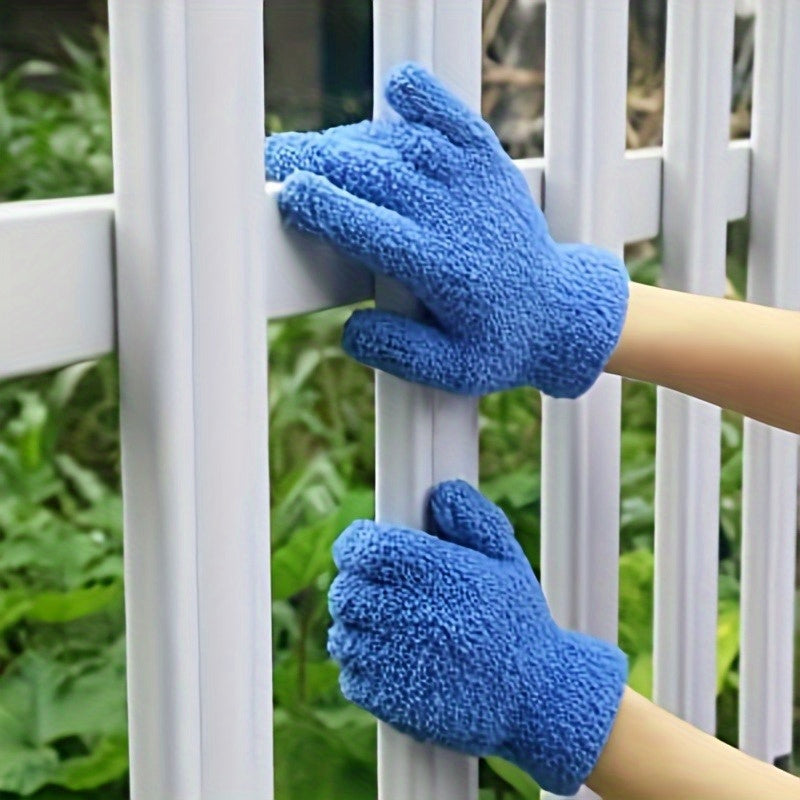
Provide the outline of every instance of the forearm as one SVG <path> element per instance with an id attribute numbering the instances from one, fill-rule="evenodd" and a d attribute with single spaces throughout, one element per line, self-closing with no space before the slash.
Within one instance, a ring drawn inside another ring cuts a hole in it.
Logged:
<path id="1" fill-rule="evenodd" d="M 625 692 L 609 739 L 586 784 L 605 800 L 752 800 L 800 800 L 800 779 L 765 763 L 752 758 L 670 714 L 628 688 Z"/>
<path id="2" fill-rule="evenodd" d="M 800 313 L 718 298 L 697 295 L 631 283 L 628 312 L 619 342 L 605 368 L 607 372 L 668 387 L 781 428 L 800 433 Z"/>

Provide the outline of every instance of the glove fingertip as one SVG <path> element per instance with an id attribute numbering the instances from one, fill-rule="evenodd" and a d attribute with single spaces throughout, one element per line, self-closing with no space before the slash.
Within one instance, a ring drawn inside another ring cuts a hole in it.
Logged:
<path id="1" fill-rule="evenodd" d="M 327 597 L 327 605 L 329 614 L 334 621 L 337 621 L 343 600 L 344 591 L 343 590 L 343 575 L 339 574 L 332 581 L 328 590 Z M 329 632 L 329 640 L 330 638 L 330 630 Z"/>
<path id="2" fill-rule="evenodd" d="M 328 229 L 328 209 L 336 199 L 337 188 L 325 177 L 306 170 L 294 170 L 285 179 L 282 188 L 277 197 L 279 210 L 289 223 L 300 230 L 318 234 Z"/>
<path id="3" fill-rule="evenodd" d="M 334 660 L 339 661 L 341 656 L 343 639 L 346 635 L 343 627 L 336 622 L 328 629 L 326 643 L 326 649 L 328 653 Z"/>
<path id="4" fill-rule="evenodd" d="M 268 180 L 283 181 L 296 168 L 300 158 L 302 148 L 312 134 L 295 132 L 274 133 L 264 139 L 264 160 L 265 176 Z"/>
<path id="5" fill-rule="evenodd" d="M 350 562 L 358 557 L 358 553 L 363 548 L 365 540 L 375 532 L 376 524 L 373 520 L 359 519 L 351 523 L 335 540 L 332 548 L 333 560 L 338 570 L 345 570 Z"/>
<path id="6" fill-rule="evenodd" d="M 289 213 L 307 204 L 310 193 L 313 189 L 316 176 L 309 172 L 297 170 L 285 176 L 284 183 L 278 195 L 278 202 L 281 212 Z"/>
<path id="7" fill-rule="evenodd" d="M 436 510 L 437 514 L 446 515 L 452 515 L 453 510 L 459 507 L 470 506 L 485 507 L 489 501 L 473 486 L 464 479 L 452 479 L 438 483 L 433 489 L 430 498 L 431 507 Z"/>
<path id="8" fill-rule="evenodd" d="M 363 679 L 351 669 L 347 668 L 342 668 L 339 675 L 339 683 L 340 689 L 344 697 L 351 702 L 369 711 L 369 688 L 365 687 Z"/>
<path id="9" fill-rule="evenodd" d="M 432 490 L 429 502 L 430 517 L 438 536 L 478 551 L 492 558 L 505 558 L 518 556 L 518 549 L 511 524 L 501 509 L 484 496 L 480 491 L 464 480 L 451 480 L 439 484 Z"/>
<path id="10" fill-rule="evenodd" d="M 399 64 L 391 70 L 385 85 L 384 93 L 387 101 L 394 110 L 408 121 L 430 122 L 433 107 L 448 104 L 449 96 L 447 91 L 434 75 L 415 62 L 407 61 Z"/>
<path id="11" fill-rule="evenodd" d="M 386 80 L 385 91 L 387 99 L 394 97 L 397 93 L 409 88 L 420 88 L 434 80 L 433 76 L 419 64 L 410 60 L 406 60 L 395 65 L 389 72 Z"/>
<path id="12" fill-rule="evenodd" d="M 359 361 L 368 361 L 374 350 L 375 338 L 374 334 L 376 323 L 374 311 L 366 310 L 356 310 L 350 316 L 343 327 L 341 343 L 344 350 L 351 357 Z"/>
<path id="13" fill-rule="evenodd" d="M 468 496 L 467 492 L 473 488 L 465 481 L 460 479 L 456 479 L 441 482 L 434 486 L 429 497 L 429 510 L 433 521 L 438 528 L 452 529 L 454 522 L 454 505 L 463 501 Z"/>

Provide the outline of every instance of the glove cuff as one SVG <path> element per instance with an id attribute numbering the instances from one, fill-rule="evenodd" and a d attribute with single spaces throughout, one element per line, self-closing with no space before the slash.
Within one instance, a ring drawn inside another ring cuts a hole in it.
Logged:
<path id="1" fill-rule="evenodd" d="M 629 296 L 629 276 L 623 261 L 610 252 L 587 245 L 558 245 L 562 265 L 551 276 L 551 286 L 547 303 L 553 314 L 555 334 L 544 350 L 536 347 L 533 384 L 545 394 L 557 398 L 577 398 L 588 390 L 597 380 L 618 343 L 626 318 Z"/>
<path id="2" fill-rule="evenodd" d="M 628 669 L 626 656 L 619 648 L 604 641 L 575 632 L 562 632 L 558 655 L 548 667 L 548 686 L 532 686 L 520 706 L 521 716 L 516 725 L 513 745 L 508 748 L 505 756 L 530 774 L 544 790 L 563 796 L 573 796 L 592 771 L 609 737 L 625 687 Z"/>

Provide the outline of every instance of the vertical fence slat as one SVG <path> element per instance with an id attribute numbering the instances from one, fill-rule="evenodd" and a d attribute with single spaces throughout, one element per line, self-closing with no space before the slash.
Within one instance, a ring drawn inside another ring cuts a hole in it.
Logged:
<path id="1" fill-rule="evenodd" d="M 659 387 L 657 419 L 655 523 L 655 560 L 654 693 L 656 702 L 704 730 L 715 731 L 717 593 L 719 521 L 720 413 L 717 407 Z M 711 295 L 723 295 L 725 285 L 726 213 L 725 197 L 734 19 L 733 0 L 714 0 L 697 4 L 694 0 L 669 0 L 667 15 L 663 189 L 663 260 L 662 283 L 665 287 Z"/>
<path id="2" fill-rule="evenodd" d="M 182 800 L 200 796 L 200 729 L 194 490 L 193 379 L 191 371 L 191 279 L 189 265 L 188 161 L 184 8 L 175 4 L 131 4 L 118 0 L 109 4 L 111 75 L 116 212 L 115 217 L 116 272 L 125 547 L 127 666 L 131 796 L 137 798 L 167 796 Z M 166 486 L 160 475 L 171 475 L 172 485 Z"/>
<path id="3" fill-rule="evenodd" d="M 546 32 L 545 167 L 545 211 L 552 235 L 559 241 L 586 241 L 622 254 L 620 179 L 624 156 L 628 0 L 600 3 L 589 0 L 551 0 L 547 6 Z M 620 378 L 604 374 L 587 394 L 575 401 L 543 398 L 542 471 L 542 567 L 544 589 L 556 619 L 564 626 L 616 641 L 618 603 L 619 450 Z M 594 796 L 585 787 L 579 796 Z"/>
<path id="4" fill-rule="evenodd" d="M 262 7 L 258 0 L 225 4 L 179 0 L 110 1 L 115 175 L 118 325 L 120 367 L 131 769 L 131 795 L 133 799 L 208 800 L 264 798 L 271 796 L 266 367 L 264 244 Z"/>
<path id="5" fill-rule="evenodd" d="M 798 436 L 749 420 L 745 420 L 744 449 L 739 747 L 758 758 L 785 765 L 792 750 L 793 615 L 797 508 Z M 789 0 L 761 3 L 757 11 L 753 111 L 748 274 L 748 299 L 757 303 L 800 310 L 800 150 L 800 99 L 795 80 L 800 71 L 800 4 Z"/>
<path id="6" fill-rule="evenodd" d="M 194 333 L 196 490 L 203 800 L 264 800 L 271 795 L 271 656 L 270 615 L 265 277 L 267 268 L 263 163 L 264 112 L 263 7 L 261 0 L 220 3 L 215 0 L 186 1 L 190 155 L 190 203 Z"/>
<path id="7" fill-rule="evenodd" d="M 458 477 L 477 482 L 477 405 L 475 400 L 453 397 L 401 381 L 383 373 L 376 374 L 377 430 L 377 479 L 376 512 L 378 519 L 422 527 L 424 500 L 433 482 Z M 388 69 L 399 61 L 413 59 L 432 69 L 477 109 L 480 96 L 480 56 L 481 0 L 376 0 L 374 7 L 375 33 L 375 113 L 380 116 L 389 113 L 381 92 Z M 441 748 L 422 745 L 379 723 L 378 754 L 378 787 L 380 800 L 468 800 L 477 796 L 477 761 Z M 406 293 L 385 281 L 376 281 L 377 305 L 412 312 L 414 307 Z"/>

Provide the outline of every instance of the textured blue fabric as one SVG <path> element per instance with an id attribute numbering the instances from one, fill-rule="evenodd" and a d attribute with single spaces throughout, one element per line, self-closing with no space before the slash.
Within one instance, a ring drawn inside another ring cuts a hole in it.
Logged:
<path id="1" fill-rule="evenodd" d="M 329 591 L 329 608 L 335 624 L 329 631 L 328 650 L 341 666 L 340 685 L 346 697 L 406 734 L 474 755 L 500 755 L 530 773 L 544 789 L 560 794 L 573 794 L 593 768 L 611 730 L 625 684 L 628 664 L 623 653 L 611 644 L 559 628 L 552 619 L 539 585 L 504 513 L 463 480 L 440 483 L 430 496 L 431 533 L 359 520 L 346 529 L 334 544 L 334 558 L 340 571 Z"/>
<path id="2" fill-rule="evenodd" d="M 613 254 L 591 246 L 555 244 L 521 174 L 502 148 L 490 127 L 422 68 L 408 62 L 391 71 L 386 88 L 387 99 L 400 116 L 396 121 L 367 121 L 317 132 L 275 134 L 265 141 L 266 176 L 286 181 L 278 200 L 287 223 L 322 237 L 377 272 L 398 279 L 411 290 L 431 314 L 424 322 L 379 310 L 356 311 L 345 327 L 343 345 L 347 352 L 360 361 L 406 379 L 463 394 L 477 394 L 529 384 L 554 397 L 576 397 L 588 389 L 600 375 L 620 336 L 627 308 L 628 277 L 624 264 Z"/>

